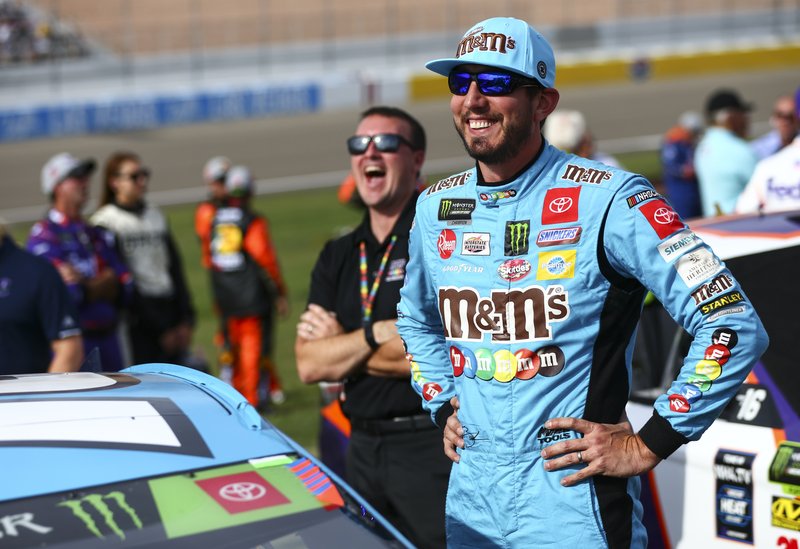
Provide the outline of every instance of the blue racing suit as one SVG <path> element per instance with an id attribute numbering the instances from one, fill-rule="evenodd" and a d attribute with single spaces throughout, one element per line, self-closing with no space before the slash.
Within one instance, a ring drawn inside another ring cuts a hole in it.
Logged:
<path id="1" fill-rule="evenodd" d="M 442 428 L 452 411 L 449 400 L 457 394 L 466 445 L 452 469 L 447 499 L 448 544 L 457 547 L 646 547 L 646 535 L 641 519 L 638 477 L 623 479 L 597 476 L 566 489 L 559 481 L 584 464 L 548 473 L 539 452 L 548 445 L 582 435 L 576 432 L 547 430 L 543 424 L 550 418 L 569 416 L 602 423 L 619 423 L 631 388 L 631 360 L 636 328 L 646 288 L 651 290 L 671 315 L 695 338 L 676 380 L 656 401 L 653 416 L 639 433 L 646 445 L 663 459 L 687 441 L 698 439 L 722 411 L 765 348 L 768 338 L 751 304 L 728 269 L 642 177 L 545 146 L 539 156 L 513 180 L 490 186 L 480 184 L 475 168 L 440 181 L 420 196 L 410 240 L 410 259 L 398 309 L 398 327 L 411 362 L 412 384 L 435 422 Z"/>

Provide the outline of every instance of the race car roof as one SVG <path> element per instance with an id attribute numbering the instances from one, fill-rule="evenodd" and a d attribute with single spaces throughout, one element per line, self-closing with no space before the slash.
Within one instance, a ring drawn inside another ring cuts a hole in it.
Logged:
<path id="1" fill-rule="evenodd" d="M 40 374 L 0 377 L 0 462 L 5 472 L 0 501 L 108 483 L 198 469 L 299 452 L 300 448 L 262 418 L 237 391 L 215 378 L 187 368 L 162 363 L 133 367 L 118 373 L 98 373 Z"/>
<path id="2" fill-rule="evenodd" d="M 699 219 L 690 221 L 689 225 L 715 252 L 722 260 L 800 245 L 800 211 L 788 211 L 763 214 L 725 216 Z"/>

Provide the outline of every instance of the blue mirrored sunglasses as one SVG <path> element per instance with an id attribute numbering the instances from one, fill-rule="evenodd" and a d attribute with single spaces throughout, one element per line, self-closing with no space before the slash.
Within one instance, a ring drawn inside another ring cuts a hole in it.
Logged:
<path id="1" fill-rule="evenodd" d="M 542 87 L 539 83 L 531 79 L 505 72 L 488 72 L 472 73 L 460 71 L 461 72 L 452 71 L 448 76 L 448 83 L 451 93 L 462 96 L 467 94 L 472 81 L 475 81 L 481 94 L 488 96 L 501 96 L 510 94 L 516 89 L 520 87 Z"/>

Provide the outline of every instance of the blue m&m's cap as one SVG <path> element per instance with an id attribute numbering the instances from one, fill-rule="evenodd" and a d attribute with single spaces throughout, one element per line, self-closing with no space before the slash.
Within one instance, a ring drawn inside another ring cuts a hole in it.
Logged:
<path id="1" fill-rule="evenodd" d="M 433 60 L 426 63 L 426 68 L 439 74 L 447 76 L 455 66 L 467 64 L 475 64 L 498 68 L 536 80 L 546 88 L 553 88 L 555 81 L 555 61 L 552 48 L 545 38 L 525 21 L 506 17 L 496 17 L 479 22 L 466 32 L 458 44 L 456 50 L 455 57 Z"/>

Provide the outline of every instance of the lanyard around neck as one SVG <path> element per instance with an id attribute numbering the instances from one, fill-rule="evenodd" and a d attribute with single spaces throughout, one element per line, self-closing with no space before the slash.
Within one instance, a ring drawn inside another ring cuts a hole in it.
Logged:
<path id="1" fill-rule="evenodd" d="M 397 235 L 393 235 L 381 260 L 379 268 L 371 288 L 368 293 L 368 278 L 367 273 L 368 269 L 366 251 L 366 242 L 360 241 L 360 289 L 362 305 L 362 314 L 363 322 L 367 323 L 371 321 L 373 303 L 382 279 L 386 264 L 397 239 Z"/>

